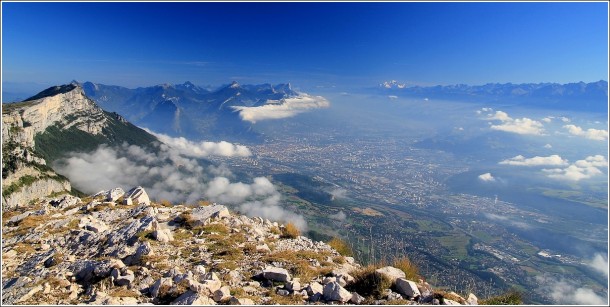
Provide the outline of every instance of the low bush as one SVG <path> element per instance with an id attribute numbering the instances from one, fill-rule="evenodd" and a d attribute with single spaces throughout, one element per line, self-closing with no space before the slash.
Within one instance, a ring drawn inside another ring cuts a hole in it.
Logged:
<path id="1" fill-rule="evenodd" d="M 343 256 L 345 256 L 349 257 L 353 256 L 353 252 L 350 246 L 344 241 L 337 237 L 335 237 L 327 243 L 330 246 L 338 252 Z"/>
<path id="2" fill-rule="evenodd" d="M 378 267 L 371 265 L 365 267 L 350 273 L 354 278 L 354 282 L 347 286 L 347 290 L 357 292 L 361 295 L 367 297 L 375 297 L 379 298 L 382 294 L 385 289 L 389 289 L 392 285 L 392 281 L 387 276 L 380 274 L 375 271 Z"/>
<path id="3" fill-rule="evenodd" d="M 293 239 L 296 238 L 301 234 L 299 229 L 292 223 L 287 223 L 282 232 L 281 238 L 291 238 Z"/>

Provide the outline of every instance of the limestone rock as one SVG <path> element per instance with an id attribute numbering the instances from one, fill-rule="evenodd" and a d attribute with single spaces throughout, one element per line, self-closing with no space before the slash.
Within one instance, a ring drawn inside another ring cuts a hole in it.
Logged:
<path id="1" fill-rule="evenodd" d="M 196 208 L 191 211 L 191 217 L 194 221 L 192 226 L 197 226 L 204 225 L 208 219 L 215 218 L 221 218 L 231 216 L 228 210 L 225 206 L 219 205 L 213 205 L 209 206 L 204 206 Z"/>
<path id="2" fill-rule="evenodd" d="M 407 296 L 407 297 L 416 299 L 417 297 L 421 296 L 421 294 L 415 282 L 402 278 L 398 278 L 395 283 L 397 289 L 400 294 Z"/>
<path id="3" fill-rule="evenodd" d="M 105 200 L 111 202 L 113 202 L 117 200 L 125 194 L 124 190 L 122 188 L 118 187 L 113 189 L 112 189 L 107 192 Z"/>
<path id="4" fill-rule="evenodd" d="M 352 296 L 349 302 L 357 305 L 362 304 L 365 300 L 365 298 L 360 295 L 356 292 L 352 292 Z"/>
<path id="5" fill-rule="evenodd" d="M 141 186 L 138 186 L 133 188 L 123 195 L 124 199 L 124 204 L 127 206 L 130 199 L 132 203 L 139 204 L 143 204 L 147 206 L 151 205 L 150 204 L 150 200 L 149 197 L 146 192 Z"/>
<path id="6" fill-rule="evenodd" d="M 281 282 L 285 282 L 290 281 L 291 277 L 289 273 L 286 269 L 268 266 L 264 269 L 263 273 L 263 277 L 268 280 L 278 281 Z"/>
<path id="7" fill-rule="evenodd" d="M 160 278 L 152 285 L 150 287 L 149 291 L 152 297 L 154 298 L 158 297 L 162 288 L 166 288 L 168 289 L 172 287 L 173 286 L 173 282 L 171 278 Z"/>
<path id="8" fill-rule="evenodd" d="M 216 302 L 220 302 L 227 301 L 231 298 L 230 291 L 230 287 L 226 286 L 224 286 L 214 292 L 213 295 L 213 300 Z"/>
<path id="9" fill-rule="evenodd" d="M 348 301 L 352 298 L 352 293 L 341 287 L 339 283 L 335 282 L 330 282 L 324 286 L 323 291 L 323 296 L 325 300 L 330 301 L 339 301 L 344 303 Z"/>
<path id="10" fill-rule="evenodd" d="M 466 300 L 469 306 L 470 305 L 478 305 L 478 299 L 473 293 L 469 293 L 469 294 Z"/>
<path id="11" fill-rule="evenodd" d="M 229 301 L 229 304 L 232 305 L 254 305 L 254 303 L 251 299 L 245 298 L 241 298 L 231 297 Z"/>
<path id="12" fill-rule="evenodd" d="M 216 304 L 213 300 L 206 296 L 192 291 L 188 291 L 181 295 L 172 302 L 171 301 L 171 305 L 216 305 Z"/>
<path id="13" fill-rule="evenodd" d="M 376 270 L 377 273 L 382 274 L 388 277 L 392 282 L 393 283 L 399 278 L 404 278 L 406 277 L 405 273 L 401 270 L 394 267 L 388 266 L 384 267 L 383 267 Z"/>

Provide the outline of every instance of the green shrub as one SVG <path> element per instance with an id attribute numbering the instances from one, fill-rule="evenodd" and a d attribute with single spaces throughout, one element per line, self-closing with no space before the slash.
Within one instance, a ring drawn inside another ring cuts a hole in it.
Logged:
<path id="1" fill-rule="evenodd" d="M 523 304 L 522 295 L 521 293 L 515 290 L 510 290 L 503 294 L 485 299 L 478 302 L 481 305 L 519 305 Z"/>

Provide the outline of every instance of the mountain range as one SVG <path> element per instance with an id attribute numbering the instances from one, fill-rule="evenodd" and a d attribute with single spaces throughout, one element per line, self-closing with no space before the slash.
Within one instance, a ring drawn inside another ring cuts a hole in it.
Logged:
<path id="1" fill-rule="evenodd" d="M 421 86 L 412 86 L 394 80 L 381 83 L 377 88 L 377 93 L 400 96 L 434 99 L 451 100 L 457 100 L 494 103 L 505 103 L 542 108 L 548 108 L 579 111 L 602 112 L 608 112 L 608 82 L 603 80 L 589 83 L 582 82 L 562 84 L 554 83 L 531 83 L 517 84 L 507 83 L 503 84 L 495 83 L 474 86 L 462 84 L 441 86 L 441 85 L 425 87 Z"/>
<path id="2" fill-rule="evenodd" d="M 290 84 L 281 84 L 241 85 L 236 82 L 211 90 L 195 85 L 190 82 L 174 85 L 167 84 L 131 89 L 123 87 L 86 82 L 81 84 L 86 94 L 98 103 L 105 110 L 118 112 L 128 120 L 139 126 L 145 127 L 154 131 L 172 136 L 181 136 L 191 139 L 199 140 L 203 139 L 232 140 L 256 140 L 257 136 L 251 129 L 251 125 L 254 121 L 250 117 L 246 117 L 246 113 L 252 110 L 261 111 L 272 114 L 280 105 L 283 110 L 295 107 L 289 103 L 295 99 L 307 99 L 313 96 L 293 91 Z M 309 108 L 301 103 L 296 109 L 301 110 Z M 275 115 L 266 114 L 274 119 Z M 319 96 L 320 102 L 324 100 Z"/>

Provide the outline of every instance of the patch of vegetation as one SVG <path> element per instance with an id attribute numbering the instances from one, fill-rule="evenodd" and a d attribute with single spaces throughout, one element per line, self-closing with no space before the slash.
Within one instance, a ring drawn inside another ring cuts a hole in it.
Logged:
<path id="1" fill-rule="evenodd" d="M 416 281 L 420 278 L 419 273 L 419 271 L 416 265 L 411 262 L 407 257 L 403 256 L 404 257 L 397 258 L 393 261 L 392 266 L 401 270 L 405 273 L 406 277 L 406 279 L 414 281 Z"/>
<path id="2" fill-rule="evenodd" d="M 19 191 L 24 187 L 29 186 L 38 180 L 38 178 L 33 176 L 27 175 L 20 177 L 17 182 L 15 182 L 3 189 L 2 193 L 3 197 L 7 197 L 15 192 Z"/>
<path id="3" fill-rule="evenodd" d="M 292 239 L 296 238 L 301 235 L 300 231 L 293 223 L 289 222 L 290 223 L 287 223 L 282 231 L 282 233 L 281 237 L 284 238 L 292 238 Z"/>
<path id="4" fill-rule="evenodd" d="M 346 289 L 350 291 L 356 291 L 361 295 L 367 297 L 380 297 L 385 289 L 389 289 L 392 284 L 391 280 L 386 276 L 382 274 L 376 273 L 377 266 L 370 265 L 350 273 L 354 278 L 354 282 L 348 285 Z"/>
<path id="5" fill-rule="evenodd" d="M 353 256 L 353 252 L 350 246 L 344 241 L 337 237 L 335 237 L 327 243 L 330 246 L 342 255 L 345 256 L 349 256 L 347 257 Z"/>
<path id="6" fill-rule="evenodd" d="M 116 297 L 132 297 L 136 298 L 140 296 L 140 293 L 137 292 L 132 290 L 127 289 L 126 285 L 121 287 L 115 287 L 109 292 L 109 296 Z"/>
<path id="7" fill-rule="evenodd" d="M 136 236 L 140 242 L 141 241 L 154 240 L 154 238 L 152 234 L 154 232 L 151 230 L 146 230 L 137 233 Z"/>
<path id="8" fill-rule="evenodd" d="M 291 295 L 283 296 L 276 293 L 276 289 L 275 288 L 271 288 L 268 292 L 268 297 L 271 299 L 265 304 L 270 305 L 303 305 L 305 302 L 302 296 L 298 295 Z"/>
<path id="9" fill-rule="evenodd" d="M 492 297 L 479 301 L 479 305 L 519 305 L 523 304 L 522 294 L 515 290 L 509 290 L 508 292 L 497 296 Z"/>

